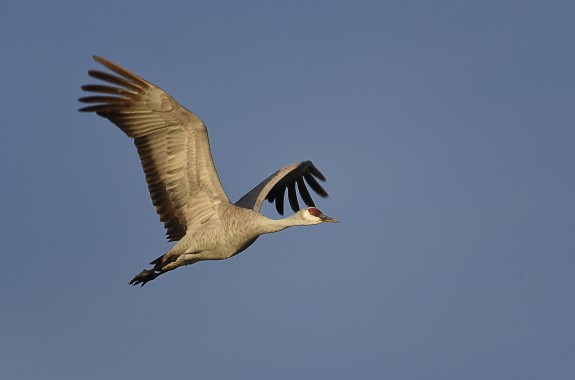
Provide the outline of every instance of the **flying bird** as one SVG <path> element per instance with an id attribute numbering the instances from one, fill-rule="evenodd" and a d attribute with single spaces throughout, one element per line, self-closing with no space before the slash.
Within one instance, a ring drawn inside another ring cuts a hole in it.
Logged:
<path id="1" fill-rule="evenodd" d="M 293 226 L 302 226 L 339 221 L 325 215 L 316 208 L 306 184 L 321 197 L 329 196 L 317 180 L 326 181 L 324 176 L 309 160 L 285 166 L 264 180 L 233 204 L 229 200 L 220 182 L 212 159 L 206 126 L 196 115 L 182 106 L 165 91 L 137 75 L 101 57 L 93 56 L 95 60 L 114 73 L 90 70 L 88 75 L 106 83 L 81 86 L 83 90 L 94 94 L 80 98 L 80 102 L 90 104 L 78 110 L 84 112 L 94 112 L 112 122 L 134 141 L 145 175 L 151 199 L 166 230 L 168 241 L 178 241 L 168 252 L 149 263 L 153 268 L 142 270 L 128 283 L 132 285 L 144 284 L 173 269 L 205 260 L 220 260 L 229 258 L 245 250 L 261 235 L 280 231 Z M 286 189 L 290 206 L 295 213 L 283 219 L 271 219 L 261 214 L 260 209 L 264 200 L 274 203 L 279 214 L 283 216 Z M 297 193 L 308 207 L 300 208 Z"/>

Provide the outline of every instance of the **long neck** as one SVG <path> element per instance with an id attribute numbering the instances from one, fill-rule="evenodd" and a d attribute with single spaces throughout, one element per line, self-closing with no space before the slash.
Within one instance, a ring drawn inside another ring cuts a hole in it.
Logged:
<path id="1" fill-rule="evenodd" d="M 288 217 L 276 220 L 268 218 L 264 216 L 260 219 L 260 225 L 262 232 L 260 233 L 265 234 L 277 232 L 293 226 L 307 225 L 308 223 L 297 213 Z"/>

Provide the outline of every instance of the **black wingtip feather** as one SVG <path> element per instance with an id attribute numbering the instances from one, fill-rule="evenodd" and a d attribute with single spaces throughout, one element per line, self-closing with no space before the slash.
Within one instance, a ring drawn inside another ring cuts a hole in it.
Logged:
<path id="1" fill-rule="evenodd" d="M 298 187 L 299 192 L 303 200 L 308 207 L 315 207 L 315 205 L 311 196 L 307 188 L 303 179 L 302 178 L 298 178 L 296 182 Z"/>
<path id="2" fill-rule="evenodd" d="M 286 187 L 284 186 L 283 186 L 278 189 L 278 194 L 277 192 L 275 196 L 276 208 L 277 212 L 281 215 L 285 214 L 284 213 L 284 199 Z"/>
<path id="3" fill-rule="evenodd" d="M 304 173 L 304 177 L 306 181 L 313 190 L 319 195 L 324 198 L 328 198 L 328 194 L 323 188 L 315 179 L 312 175 L 308 173 Z"/>
<path id="4" fill-rule="evenodd" d="M 309 172 L 322 181 L 326 181 L 326 177 L 319 171 L 311 161 L 307 161 L 309 164 Z"/>
<path id="5" fill-rule="evenodd" d="M 291 209 L 295 212 L 299 211 L 300 208 L 299 205 L 295 188 L 295 184 L 296 183 L 292 182 L 287 185 L 288 192 L 288 198 Z"/>

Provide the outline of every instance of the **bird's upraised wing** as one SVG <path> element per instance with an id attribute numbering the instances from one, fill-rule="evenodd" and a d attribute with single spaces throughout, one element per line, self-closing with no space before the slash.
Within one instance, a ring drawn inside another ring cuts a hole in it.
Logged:
<path id="1" fill-rule="evenodd" d="M 296 183 L 300 196 L 307 206 L 314 207 L 315 205 L 311 196 L 306 186 L 306 182 L 316 193 L 322 197 L 328 197 L 328 193 L 321 186 L 315 178 L 325 182 L 323 174 L 315 167 L 311 161 L 305 161 L 286 166 L 276 172 L 264 180 L 235 203 L 237 206 L 250 209 L 259 212 L 263 202 L 266 199 L 271 203 L 275 202 L 276 209 L 280 215 L 283 215 L 284 209 L 284 199 L 286 188 L 288 192 L 288 200 L 293 211 L 297 212 L 300 208 L 297 197 L 296 190 Z"/>
<path id="2" fill-rule="evenodd" d="M 229 201 L 222 187 L 216 172 L 211 155 L 206 127 L 197 116 L 180 105 L 168 94 L 158 87 L 133 73 L 103 58 L 94 55 L 94 59 L 118 75 L 92 70 L 88 72 L 91 77 L 107 82 L 105 85 L 85 85 L 81 89 L 98 94 L 81 98 L 80 102 L 92 104 L 79 110 L 85 112 L 94 112 L 110 120 L 134 141 L 145 173 L 150 195 L 162 222 L 167 230 L 166 234 L 170 241 L 182 239 L 190 225 L 207 219 L 213 214 L 215 205 Z"/>

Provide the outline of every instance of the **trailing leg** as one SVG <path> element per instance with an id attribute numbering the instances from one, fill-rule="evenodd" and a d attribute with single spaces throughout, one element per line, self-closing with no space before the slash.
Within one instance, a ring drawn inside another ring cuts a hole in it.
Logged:
<path id="1" fill-rule="evenodd" d="M 144 269 L 133 278 L 129 283 L 131 285 L 136 285 L 141 284 L 142 287 L 148 282 L 153 280 L 159 276 L 180 266 L 192 264 L 201 260 L 195 258 L 197 254 L 189 254 L 177 256 L 173 255 L 168 252 L 149 263 L 154 266 L 151 270 Z"/>
<path id="2" fill-rule="evenodd" d="M 151 270 L 143 269 L 140 273 L 135 276 L 129 283 L 131 285 L 136 285 L 141 284 L 141 286 L 143 286 L 148 282 L 155 279 L 155 278 L 164 273 L 163 271 L 159 270 L 160 271 L 153 269 Z"/>
<path id="3" fill-rule="evenodd" d="M 154 267 L 150 270 L 144 269 L 133 278 L 129 283 L 131 285 L 136 285 L 141 284 L 142 287 L 148 282 L 153 280 L 159 276 L 168 271 L 162 269 L 163 265 L 163 258 L 167 255 L 163 255 L 149 263 Z"/>

